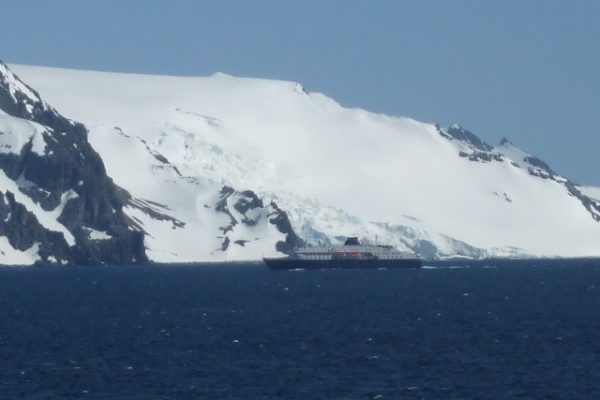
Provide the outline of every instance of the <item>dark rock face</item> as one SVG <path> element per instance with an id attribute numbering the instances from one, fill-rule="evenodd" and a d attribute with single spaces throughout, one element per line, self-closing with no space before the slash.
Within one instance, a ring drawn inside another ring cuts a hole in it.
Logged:
<path id="1" fill-rule="evenodd" d="M 304 243 L 296 234 L 293 229 L 287 213 L 279 208 L 274 202 L 271 202 L 271 206 L 274 211 L 270 216 L 270 222 L 276 226 L 280 232 L 286 234 L 286 241 L 279 241 L 276 245 L 276 249 L 281 252 L 289 254 L 296 248 L 304 245 Z"/>
<path id="2" fill-rule="evenodd" d="M 174 228 L 182 228 L 187 224 L 167 214 L 170 210 L 167 206 L 159 203 L 148 200 L 138 198 L 134 198 L 127 196 L 124 200 L 125 204 L 133 208 L 135 208 L 152 217 L 154 220 L 167 221 L 171 222 Z M 135 223 L 136 226 L 139 231 L 143 231 L 143 227 L 141 224 Z M 119 190 L 126 193 L 123 189 L 119 188 Z"/>
<path id="3" fill-rule="evenodd" d="M 249 216 L 251 210 L 264 209 L 264 205 L 261 199 L 253 192 L 249 190 L 241 192 L 237 192 L 232 188 L 228 186 L 224 186 L 220 192 L 221 197 L 215 207 L 216 211 L 227 214 L 230 218 L 230 222 L 227 226 L 221 227 L 224 234 L 230 231 L 239 223 L 249 226 L 254 226 L 260 221 L 260 215 L 256 216 Z M 241 219 L 236 219 L 233 215 L 228 205 L 229 199 L 233 199 L 232 208 L 241 215 Z"/>
<path id="4" fill-rule="evenodd" d="M 37 93 L 18 79 L 4 64 L 0 64 L 0 108 L 9 115 L 43 125 L 44 129 L 42 135 L 46 146 L 42 155 L 35 151 L 30 141 L 17 153 L 0 153 L 0 167 L 11 180 L 26 180 L 27 186 L 20 185 L 20 190 L 46 211 L 54 210 L 59 205 L 64 194 L 71 191 L 73 195 L 66 203 L 58 219 L 75 237 L 76 246 L 69 246 L 62 233 L 53 232 L 43 227 L 34 215 L 19 203 L 8 192 L 5 197 L 7 201 L 0 203 L 0 213 L 13 215 L 8 221 L 0 220 L 0 233 L 8 238 L 12 246 L 20 250 L 29 249 L 35 242 L 40 244 L 40 256 L 43 263 L 61 262 L 74 264 L 131 263 L 147 261 L 143 241 L 143 232 L 137 231 L 122 210 L 124 201 L 129 197 L 128 193 L 117 187 L 107 175 L 102 160 L 87 141 L 87 131 L 83 125 L 67 119 L 42 100 Z M 104 232 L 108 237 L 100 240 L 90 238 L 90 230 Z"/>
<path id="5" fill-rule="evenodd" d="M 71 251 L 62 233 L 50 231 L 44 228 L 38 221 L 34 214 L 30 212 L 21 204 L 16 201 L 13 192 L 7 191 L 5 195 L 0 194 L 0 236 L 5 236 L 11 245 L 16 249 L 24 251 L 31 248 L 38 242 L 38 251 L 41 258 L 46 260 L 51 256 L 55 258 L 57 262 L 68 262 Z"/>
<path id="6" fill-rule="evenodd" d="M 471 161 L 480 162 L 486 162 L 497 161 L 502 162 L 503 158 L 501 154 L 491 152 L 475 151 L 471 153 L 468 153 L 460 151 L 459 154 L 460 157 L 467 158 Z"/>
<path id="7" fill-rule="evenodd" d="M 222 233 L 225 235 L 232 230 L 234 226 L 238 223 L 230 211 L 228 206 L 227 199 L 236 192 L 234 189 L 228 186 L 224 186 L 220 192 L 220 198 L 215 206 L 215 210 L 228 215 L 230 220 L 229 224 L 221 227 Z M 226 250 L 228 248 L 230 240 L 226 235 L 222 246 L 222 250 Z"/>
<path id="8" fill-rule="evenodd" d="M 240 197 L 235 204 L 234 207 L 239 213 L 245 214 L 249 210 L 257 208 L 263 208 L 264 206 L 262 201 L 258 197 L 255 193 L 249 190 L 247 190 L 240 193 Z"/>
<path id="9" fill-rule="evenodd" d="M 495 161 L 502 162 L 505 158 L 500 154 L 494 152 L 492 146 L 482 140 L 474 134 L 455 124 L 445 130 L 441 129 L 436 123 L 436 128 L 439 134 L 449 140 L 454 140 L 463 143 L 466 151 L 459 151 L 459 156 L 474 162 L 483 162 L 483 163 Z"/>
<path id="10" fill-rule="evenodd" d="M 493 147 L 482 140 L 474 134 L 457 125 L 453 125 L 447 129 L 446 132 L 449 136 L 457 140 L 467 144 L 474 149 L 484 152 L 488 152 L 494 149 Z"/>
<path id="11" fill-rule="evenodd" d="M 524 161 L 535 167 L 545 171 L 549 174 L 552 175 L 556 175 L 556 173 L 543 161 L 536 157 L 532 156 L 524 157 Z"/>
<path id="12" fill-rule="evenodd" d="M 221 248 L 224 251 L 228 249 L 231 242 L 228 233 L 232 232 L 236 225 L 241 224 L 251 227 L 255 226 L 263 221 L 275 225 L 278 231 L 285 234 L 285 241 L 280 241 L 276 243 L 276 250 L 282 252 L 286 253 L 290 252 L 299 245 L 301 241 L 294 231 L 288 217 L 286 212 L 282 210 L 272 201 L 267 207 L 254 191 L 247 190 L 239 192 L 228 186 L 224 186 L 220 192 L 220 198 L 217 202 L 214 207 L 216 211 L 228 215 L 230 222 L 226 225 L 219 228 L 224 236 Z M 248 240 L 244 239 L 239 239 L 232 242 L 237 245 L 244 247 Z M 233 208 L 235 212 L 230 209 Z"/>

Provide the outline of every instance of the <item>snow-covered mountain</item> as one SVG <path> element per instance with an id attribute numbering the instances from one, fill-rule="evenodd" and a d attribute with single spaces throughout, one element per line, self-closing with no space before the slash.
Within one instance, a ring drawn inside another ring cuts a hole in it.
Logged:
<path id="1" fill-rule="evenodd" d="M 345 108 L 323 94 L 306 92 L 298 83 L 234 77 L 222 74 L 201 78 L 137 75 L 19 66 L 12 68 L 66 115 L 87 125 L 91 144 L 101 156 L 113 181 L 133 195 L 124 210 L 147 233 L 145 242 L 149 258 L 158 261 L 189 261 L 256 258 L 272 254 L 298 241 L 294 233 L 309 242 L 335 242 L 349 234 L 413 249 L 428 257 L 473 256 L 600 256 L 600 205 L 540 160 L 505 141 L 494 148 L 458 125 L 444 128 L 410 119 Z"/>
<path id="2" fill-rule="evenodd" d="M 66 119 L 0 62 L 0 264 L 11 265 L 42 263 L 71 263 L 82 264 L 143 262 L 147 260 L 144 249 L 143 234 L 134 227 L 122 211 L 123 200 L 128 199 L 128 194 L 115 186 L 106 173 L 101 159 L 86 140 L 86 128 L 79 123 Z"/>
<path id="3" fill-rule="evenodd" d="M 264 254 L 270 255 L 292 249 L 298 242 L 286 214 L 271 201 L 265 202 L 250 190 L 239 191 L 201 177 L 185 176 L 163 156 L 152 150 L 144 140 L 131 137 L 118 128 L 96 129 L 89 133 L 82 124 L 65 118 L 22 81 L 6 66 L 0 63 L 0 219 L 0 265 L 23 265 L 36 263 L 63 264 L 134 263 L 148 261 L 146 253 L 155 261 L 176 262 L 236 259 L 257 259 Z M 105 164 L 109 173 L 120 186 L 116 186 L 106 173 Z M 89 142 L 103 154 L 102 160 Z"/>

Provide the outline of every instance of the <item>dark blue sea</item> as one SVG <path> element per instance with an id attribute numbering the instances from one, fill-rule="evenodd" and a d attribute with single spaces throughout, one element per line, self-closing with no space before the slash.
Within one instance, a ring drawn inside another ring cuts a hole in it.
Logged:
<path id="1" fill-rule="evenodd" d="M 600 264 L 574 262 L 554 265 L 535 264 L 427 268 L 419 270 L 329 271 L 274 272 L 259 264 L 152 267 L 94 267 L 0 269 L 0 399 L 450 399 L 600 399 Z"/>

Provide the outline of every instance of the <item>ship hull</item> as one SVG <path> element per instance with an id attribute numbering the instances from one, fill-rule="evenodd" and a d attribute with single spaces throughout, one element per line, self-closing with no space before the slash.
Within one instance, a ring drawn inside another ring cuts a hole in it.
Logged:
<path id="1" fill-rule="evenodd" d="M 348 259 L 316 260 L 304 259 L 282 258 L 265 258 L 264 261 L 268 267 L 274 270 L 285 270 L 300 269 L 311 270 L 334 269 L 393 269 L 420 268 L 422 264 L 421 259 L 385 259 L 381 260 L 371 259 Z"/>

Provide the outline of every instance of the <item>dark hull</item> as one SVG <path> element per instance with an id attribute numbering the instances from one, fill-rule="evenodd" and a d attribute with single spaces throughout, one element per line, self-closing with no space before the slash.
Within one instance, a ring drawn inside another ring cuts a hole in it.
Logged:
<path id="1" fill-rule="evenodd" d="M 363 259 L 327 260 L 312 260 L 284 258 L 267 258 L 263 260 L 270 268 L 275 270 L 310 269 L 318 270 L 325 269 L 377 269 L 384 268 L 388 269 L 397 268 L 420 268 L 422 264 L 421 259 L 403 259 L 385 260 Z"/>

